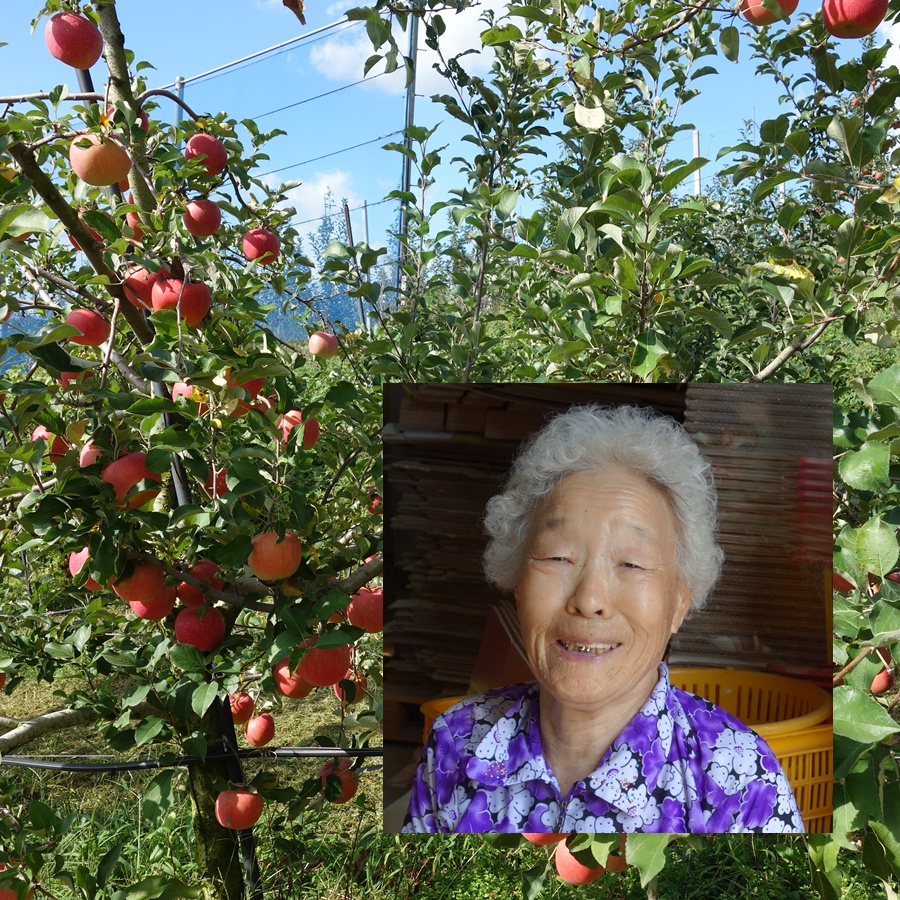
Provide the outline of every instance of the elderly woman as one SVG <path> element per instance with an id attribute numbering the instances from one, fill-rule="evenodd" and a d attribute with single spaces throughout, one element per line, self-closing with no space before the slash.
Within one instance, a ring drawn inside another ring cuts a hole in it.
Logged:
<path id="1" fill-rule="evenodd" d="M 712 703 L 671 686 L 664 657 L 668 643 L 688 614 L 701 608 L 719 574 L 723 555 L 716 543 L 716 499 L 708 464 L 676 421 L 639 408 L 583 406 L 558 416 L 524 444 L 504 490 L 487 504 L 485 568 L 490 582 L 514 592 L 527 659 L 536 681 L 469 696 L 436 719 L 419 766 L 403 832 L 663 832 L 668 833 L 803 832 L 803 821 L 786 777 L 771 749 L 752 730 Z"/>

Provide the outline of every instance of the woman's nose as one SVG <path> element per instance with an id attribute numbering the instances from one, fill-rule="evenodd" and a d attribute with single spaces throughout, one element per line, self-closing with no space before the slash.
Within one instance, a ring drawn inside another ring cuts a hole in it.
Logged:
<path id="1" fill-rule="evenodd" d="M 585 564 L 578 572 L 567 602 L 568 611 L 573 614 L 588 617 L 600 616 L 607 618 L 610 614 L 614 588 L 612 580 L 599 564 Z"/>

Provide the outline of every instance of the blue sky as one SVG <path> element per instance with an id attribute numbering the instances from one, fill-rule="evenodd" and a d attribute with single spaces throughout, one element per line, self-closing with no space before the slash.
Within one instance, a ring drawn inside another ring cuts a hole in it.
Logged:
<path id="1" fill-rule="evenodd" d="M 381 245 L 396 216 L 396 204 L 382 202 L 386 193 L 399 186 L 401 157 L 380 148 L 403 127 L 405 92 L 401 74 L 382 75 L 348 88 L 363 78 L 363 63 L 372 51 L 362 24 L 340 24 L 348 4 L 308 0 L 305 27 L 277 0 L 125 0 L 117 6 L 127 44 L 138 60 L 150 61 L 156 68 L 147 77 L 155 88 L 192 77 L 300 36 L 307 36 L 288 47 L 211 76 L 187 83 L 184 99 L 197 111 L 214 113 L 223 110 L 236 119 L 255 118 L 264 129 L 281 128 L 289 134 L 270 143 L 272 181 L 297 179 L 304 183 L 291 194 L 300 231 L 314 230 L 325 210 L 325 194 L 330 190 L 338 203 L 345 197 L 352 209 L 368 202 L 370 243 Z M 712 62 L 720 72 L 699 82 L 704 93 L 686 106 L 682 119 L 699 127 L 701 155 L 714 160 L 719 147 L 737 143 L 745 119 L 759 122 L 778 114 L 776 85 L 756 77 L 744 42 L 741 63 L 735 66 L 720 56 Z M 62 82 L 77 90 L 73 72 L 48 54 L 43 39 L 44 18 L 32 36 L 29 25 L 39 4 L 34 0 L 5 0 L 2 39 L 9 45 L 0 49 L 0 90 L 5 95 L 48 89 Z M 432 70 L 433 59 L 423 52 L 417 85 L 416 122 L 429 127 L 442 119 L 442 110 L 427 98 L 447 89 Z M 446 17 L 448 28 L 445 40 L 451 53 L 475 45 L 482 26 L 476 10 Z M 432 197 L 461 184 L 449 163 L 440 171 Z M 434 141 L 454 144 L 459 134 L 453 123 L 443 122 Z M 676 157 L 692 156 L 692 134 L 685 132 L 672 149 Z M 815 11 L 816 0 L 803 0 L 794 18 Z M 362 238 L 362 213 L 352 212 L 354 238 Z M 471 151 L 471 145 L 463 144 L 446 151 L 445 159 Z M 156 116 L 170 122 L 174 112 L 166 101 Z M 92 72 L 98 90 L 103 83 L 103 61 Z M 468 57 L 466 64 L 484 71 L 489 61 Z"/>

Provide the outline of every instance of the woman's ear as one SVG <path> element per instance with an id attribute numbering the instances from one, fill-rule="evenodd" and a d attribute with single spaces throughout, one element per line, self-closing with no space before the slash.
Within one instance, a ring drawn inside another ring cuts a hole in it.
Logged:
<path id="1" fill-rule="evenodd" d="M 675 610 L 673 614 L 671 632 L 673 634 L 677 633 L 691 608 L 692 595 L 687 583 L 683 578 L 679 578 L 676 589 L 677 593 Z"/>

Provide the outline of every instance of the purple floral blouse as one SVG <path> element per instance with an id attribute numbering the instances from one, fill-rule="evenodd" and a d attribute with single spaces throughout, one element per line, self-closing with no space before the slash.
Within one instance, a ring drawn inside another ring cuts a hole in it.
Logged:
<path id="1" fill-rule="evenodd" d="M 632 832 L 650 833 L 803 832 L 803 822 L 790 786 L 777 759 L 764 740 L 730 714 L 706 700 L 671 686 L 666 665 L 660 664 L 660 679 L 644 706 L 614 742 L 591 775 L 575 783 L 564 799 L 542 751 L 539 730 L 539 687 L 534 682 L 493 690 L 464 699 L 436 719 L 415 778 L 403 832 L 454 833 L 586 832 L 591 833 Z"/>

